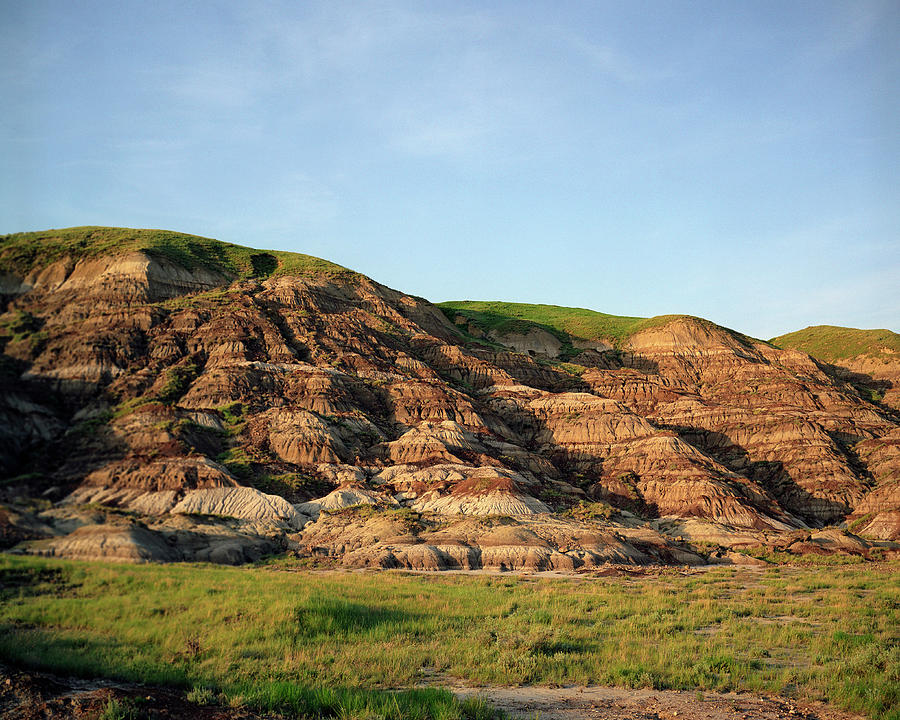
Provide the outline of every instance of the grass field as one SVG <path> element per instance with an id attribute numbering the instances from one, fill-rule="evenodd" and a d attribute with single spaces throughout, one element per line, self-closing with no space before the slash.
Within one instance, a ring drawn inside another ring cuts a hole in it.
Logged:
<path id="1" fill-rule="evenodd" d="M 525 576 L 419 575 L 396 573 L 301 572 L 275 565 L 247 568 L 188 565 L 113 565 L 3 556 L 0 560 L 0 658 L 13 665 L 182 686 L 203 697 L 298 715 L 319 714 L 347 717 L 489 717 L 489 710 L 476 704 L 461 705 L 438 689 L 392 692 L 399 688 L 413 688 L 424 679 L 460 679 L 487 684 L 599 684 L 678 689 L 771 691 L 823 701 L 876 718 L 900 720 L 900 564 L 876 563 L 824 568 L 772 567 L 761 570 L 720 569 L 687 575 L 675 571 L 635 578 L 551 579 Z"/>
<path id="2" fill-rule="evenodd" d="M 900 352 L 900 335 L 889 330 L 868 330 L 831 326 L 815 326 L 774 338 L 770 342 L 778 347 L 799 350 L 827 362 L 835 362 L 856 357 L 860 355 L 883 356 L 890 359 Z"/>
<path id="3" fill-rule="evenodd" d="M 501 334 L 514 333 L 526 333 L 535 326 L 554 335 L 566 346 L 574 340 L 603 341 L 609 342 L 615 347 L 620 347 L 632 336 L 641 331 L 663 326 L 675 319 L 690 317 L 683 315 L 666 315 L 649 318 L 611 315 L 587 309 L 550 305 L 488 301 L 450 301 L 437 304 L 452 322 L 459 315 L 483 331 L 495 331 Z M 715 326 L 712 322 L 699 318 L 692 318 L 697 322 Z"/>
<path id="4" fill-rule="evenodd" d="M 238 278 L 263 277 L 274 275 L 337 274 L 351 276 L 357 274 L 336 264 L 313 256 L 283 251 L 259 250 L 203 237 L 162 230 L 86 226 L 64 229 L 22 233 L 0 236 L 0 269 L 24 274 L 34 269 L 43 267 L 64 257 L 87 258 L 141 251 L 168 259 L 190 270 L 200 267 Z"/>

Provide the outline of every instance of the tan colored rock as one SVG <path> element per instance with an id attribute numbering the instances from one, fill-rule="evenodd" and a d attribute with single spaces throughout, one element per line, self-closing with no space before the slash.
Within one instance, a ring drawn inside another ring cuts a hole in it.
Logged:
<path id="1" fill-rule="evenodd" d="M 454 421 L 447 420 L 439 423 L 425 422 L 409 430 L 394 441 L 385 444 L 382 451 L 385 458 L 393 464 L 426 463 L 459 463 L 466 457 L 473 459 L 482 457 L 488 452 L 476 436 Z"/>
<path id="2" fill-rule="evenodd" d="M 334 511 L 364 505 L 369 505 L 387 507 L 399 507 L 399 503 L 391 496 L 376 493 L 360 487 L 346 486 L 338 488 L 322 498 L 294 506 L 299 513 L 317 519 L 322 511 Z"/>
<path id="3" fill-rule="evenodd" d="M 97 560 L 127 562 L 173 562 L 181 559 L 179 552 L 168 545 L 162 537 L 144 527 L 133 525 L 123 527 L 104 524 L 79 528 L 64 537 L 32 544 L 28 549 L 34 554 L 84 560 Z"/>
<path id="4" fill-rule="evenodd" d="M 494 340 L 518 352 L 533 355 L 540 355 L 552 358 L 557 357 L 562 347 L 560 340 L 552 334 L 539 328 L 533 327 L 526 332 L 522 333 L 509 332 L 503 333 L 492 331 L 487 334 Z"/>
<path id="5" fill-rule="evenodd" d="M 132 562 L 209 562 L 225 564 L 239 564 L 258 560 L 265 555 L 284 548 L 283 543 L 275 538 L 262 536 L 253 526 L 230 525 L 220 519 L 199 522 L 192 519 L 174 517 L 160 520 L 148 525 L 138 524 L 119 518 L 95 525 L 82 525 L 70 533 L 60 537 L 32 542 L 19 546 L 26 553 L 75 559 Z"/>
<path id="6" fill-rule="evenodd" d="M 71 503 L 99 502 L 96 493 L 103 491 L 138 491 L 142 492 L 171 490 L 180 491 L 203 488 L 232 487 L 238 483 L 222 465 L 206 458 L 186 457 L 175 457 L 148 462 L 133 458 L 111 463 L 87 475 L 83 485 L 64 502 Z"/>
<path id="7" fill-rule="evenodd" d="M 479 570 L 574 571 L 596 569 L 609 563 L 632 565 L 652 562 L 655 556 L 644 552 L 609 528 L 602 530 L 545 515 L 535 515 L 500 519 L 463 517 L 435 522 L 428 513 L 415 520 L 400 513 L 388 511 L 384 513 L 325 515 L 303 531 L 298 548 L 301 555 L 336 559 L 345 567 L 404 568 L 419 570 Z M 666 540 L 653 533 L 636 542 L 646 548 L 667 548 Z"/>
<path id="8" fill-rule="evenodd" d="M 243 487 L 193 489 L 186 493 L 183 499 L 171 509 L 171 513 L 211 515 L 231 517 L 255 521 L 260 523 L 297 528 L 302 524 L 303 519 L 294 507 L 280 496 L 265 494 L 253 488 Z"/>
<path id="9" fill-rule="evenodd" d="M 267 424 L 269 444 L 273 452 L 284 461 L 300 465 L 319 463 L 340 463 L 351 459 L 351 454 L 341 439 L 339 433 L 331 424 L 320 417 L 308 411 L 298 410 L 274 410 L 267 413 L 263 421 Z"/>

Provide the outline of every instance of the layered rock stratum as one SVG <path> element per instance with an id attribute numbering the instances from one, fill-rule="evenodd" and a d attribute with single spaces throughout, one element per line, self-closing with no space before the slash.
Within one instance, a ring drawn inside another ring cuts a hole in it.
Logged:
<path id="1" fill-rule="evenodd" d="M 377 568 L 585 570 L 609 563 L 700 563 L 748 558 L 734 551 L 838 552 L 863 555 L 890 550 L 900 537 L 900 425 L 889 363 L 868 375 L 866 360 L 836 366 L 783 342 L 762 342 L 688 315 L 631 319 L 547 306 L 451 303 L 440 308 L 323 260 L 296 254 L 255 250 L 176 233 L 108 228 L 76 228 L 0 238 L 0 475 L 3 479 L 0 529 L 4 545 L 25 552 L 114 560 L 247 562 L 271 553 L 292 552 L 311 562 Z"/>

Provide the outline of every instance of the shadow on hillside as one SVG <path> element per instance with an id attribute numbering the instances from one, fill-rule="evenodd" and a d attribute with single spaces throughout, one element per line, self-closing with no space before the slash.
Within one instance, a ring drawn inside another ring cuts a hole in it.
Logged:
<path id="1" fill-rule="evenodd" d="M 891 390 L 895 389 L 895 383 L 887 379 L 879 378 L 863 373 L 857 372 L 845 367 L 838 365 L 823 363 L 821 365 L 826 373 L 832 377 L 850 384 L 863 399 L 876 405 L 880 410 L 896 417 L 900 415 L 895 409 L 882 403 L 882 398 Z"/>
<path id="2" fill-rule="evenodd" d="M 6 481 L 0 490 L 0 498 L 13 498 L 18 495 L 58 500 L 70 491 L 76 482 L 92 471 L 124 455 L 127 445 L 106 427 L 108 418 L 101 413 L 77 419 L 76 411 L 86 404 L 86 398 L 100 393 L 98 383 L 60 382 L 27 374 L 28 365 L 7 363 L 0 371 L 0 478 Z M 2 360 L 10 360 L 4 354 Z"/>
<path id="3" fill-rule="evenodd" d="M 633 369 L 648 375 L 659 374 L 659 363 L 642 355 L 630 352 L 622 352 L 620 355 L 621 366 L 625 368 Z"/>
<path id="4" fill-rule="evenodd" d="M 795 482 L 781 461 L 752 460 L 747 449 L 733 442 L 726 434 L 687 426 L 660 426 L 677 432 L 680 438 L 698 448 L 734 472 L 754 481 L 770 493 L 784 510 L 798 517 L 812 527 L 823 526 L 822 516 L 828 519 L 824 522 L 833 522 L 846 516 L 851 511 L 842 503 L 815 496 Z M 814 507 L 819 510 L 815 515 L 808 512 Z M 765 513 L 766 508 L 753 504 Z"/>

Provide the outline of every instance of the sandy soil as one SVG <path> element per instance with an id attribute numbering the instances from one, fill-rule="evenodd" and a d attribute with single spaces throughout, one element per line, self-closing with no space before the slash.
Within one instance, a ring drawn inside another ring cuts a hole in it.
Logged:
<path id="1" fill-rule="evenodd" d="M 470 688 L 461 686 L 450 688 L 460 698 L 480 695 L 495 707 L 503 710 L 512 718 L 524 718 L 546 720 L 857 720 L 859 716 L 846 714 L 819 704 L 797 703 L 781 698 L 757 695 L 732 693 L 726 694 L 598 687 L 570 687 L 556 688 L 534 687 L 502 687 Z"/>
<path id="2" fill-rule="evenodd" d="M 139 718 L 150 720 L 258 720 L 274 717 L 255 714 L 242 709 L 198 705 L 187 701 L 183 692 L 175 689 L 96 680 L 85 680 L 17 669 L 0 665 L 0 720 L 96 720 L 112 700 L 136 710 Z"/>

